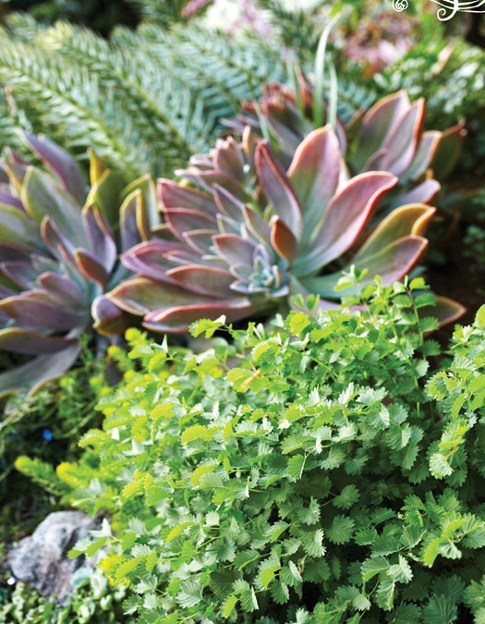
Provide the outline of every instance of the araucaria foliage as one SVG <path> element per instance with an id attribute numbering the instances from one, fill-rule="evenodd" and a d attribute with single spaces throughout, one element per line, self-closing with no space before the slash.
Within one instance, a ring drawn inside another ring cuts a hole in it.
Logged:
<path id="1" fill-rule="evenodd" d="M 113 515 L 91 542 L 78 543 L 72 555 L 108 548 L 101 567 L 117 583 L 129 583 L 135 592 L 125 603 L 126 613 L 140 613 L 140 623 L 222 622 L 271 624 L 404 623 L 446 624 L 470 612 L 482 623 L 485 611 L 485 510 L 479 499 L 485 485 L 483 422 L 485 313 L 481 310 L 473 327 L 456 329 L 453 348 L 457 355 L 449 369 L 426 381 L 430 359 L 439 354 L 439 345 L 422 334 L 438 326 L 434 319 L 418 319 L 418 311 L 434 298 L 426 292 L 412 299 L 411 291 L 424 288 L 421 279 L 384 288 L 378 281 L 361 289 L 358 273 L 347 276 L 341 285 L 358 289 L 366 311 L 330 310 L 313 317 L 302 311 L 277 319 L 272 330 L 251 323 L 247 331 L 236 331 L 220 321 L 200 321 L 192 332 L 210 337 L 220 328 L 230 331 L 232 342 L 216 336 L 211 349 L 199 354 L 155 345 L 134 329 L 127 332 L 137 367 L 127 373 L 124 384 L 100 405 L 106 415 L 103 430 L 91 430 L 82 441 L 86 454 L 79 465 L 61 465 L 58 470 L 59 486 L 78 489 L 66 498 L 93 513 L 103 508 Z M 317 301 L 309 297 L 306 305 L 314 310 Z"/>

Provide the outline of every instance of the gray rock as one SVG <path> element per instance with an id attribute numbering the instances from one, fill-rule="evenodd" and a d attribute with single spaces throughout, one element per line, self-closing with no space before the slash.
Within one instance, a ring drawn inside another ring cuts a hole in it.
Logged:
<path id="1" fill-rule="evenodd" d="M 22 539 L 17 547 L 10 552 L 6 562 L 6 566 L 17 580 L 29 583 L 43 596 L 53 599 L 62 605 L 67 605 L 69 596 L 73 590 L 70 580 L 72 576 L 80 567 L 91 565 L 83 555 L 75 559 L 69 559 L 67 554 L 74 546 L 78 540 L 90 537 L 89 531 L 101 528 L 101 517 L 94 518 L 77 511 L 53 512 L 38 526 L 32 536 Z"/>

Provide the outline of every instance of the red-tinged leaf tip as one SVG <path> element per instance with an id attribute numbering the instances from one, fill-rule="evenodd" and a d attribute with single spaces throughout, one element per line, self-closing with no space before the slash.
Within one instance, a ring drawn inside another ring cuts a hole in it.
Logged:
<path id="1" fill-rule="evenodd" d="M 272 205 L 276 213 L 291 229 L 298 240 L 301 236 L 303 228 L 303 214 L 294 190 L 289 180 L 286 175 L 279 167 L 270 153 L 270 144 L 266 141 L 261 141 L 256 148 L 255 161 L 258 176 L 264 192 L 268 200 Z"/>
<path id="2" fill-rule="evenodd" d="M 295 258 L 297 249 L 297 241 L 295 237 L 284 221 L 275 215 L 272 218 L 270 222 L 271 230 L 271 242 L 273 247 L 279 256 L 283 258 L 291 265 Z"/>

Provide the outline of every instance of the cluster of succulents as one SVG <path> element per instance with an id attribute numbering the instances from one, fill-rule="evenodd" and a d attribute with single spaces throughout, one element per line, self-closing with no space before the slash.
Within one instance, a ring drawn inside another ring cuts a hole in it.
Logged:
<path id="1" fill-rule="evenodd" d="M 424 102 L 410 103 L 404 91 L 386 97 L 345 128 L 341 122 L 311 130 L 311 85 L 301 77 L 301 100 L 309 116 L 305 128 L 293 95 L 282 87 L 270 86 L 261 103 L 261 109 L 276 144 L 260 138 L 254 104 L 247 104 L 242 119 L 233 124 L 242 131 L 240 142 L 232 136 L 218 141 L 211 153 L 193 156 L 186 170 L 176 172 L 180 181 L 158 180 L 158 195 L 149 175 L 128 184 L 90 153 L 90 188 L 86 188 L 78 164 L 63 150 L 46 138 L 22 134 L 22 138 L 50 172 L 29 165 L 11 150 L 0 169 L 0 349 L 38 357 L 0 376 L 0 395 L 21 390 L 31 391 L 69 369 L 79 356 L 79 337 L 89 330 L 100 352 L 129 326 L 136 323 L 156 332 L 186 332 L 193 321 L 225 315 L 228 322 L 290 310 L 293 295 L 319 295 L 317 310 L 335 308 L 342 293 L 334 291 L 344 271 L 352 265 L 367 272 L 363 284 L 380 275 L 384 284 L 390 284 L 412 271 L 428 246 L 424 233 L 436 209 L 429 205 L 441 187 L 431 172 L 445 174 L 460 147 L 464 131 L 458 126 L 447 133 L 423 132 Z M 439 298 L 434 313 L 443 323 L 458 318 L 465 309 L 451 299 Z"/>
<path id="2" fill-rule="evenodd" d="M 445 131 L 424 131 L 425 103 L 424 97 L 411 103 L 407 92 L 403 90 L 378 100 L 369 110 L 361 110 L 344 125 L 338 117 L 335 124 L 341 152 L 350 176 L 369 171 L 388 171 L 399 178 L 399 183 L 383 207 L 385 213 L 399 205 L 416 202 L 429 203 L 435 201 L 440 190 L 440 182 L 452 171 L 458 160 L 466 133 L 463 122 Z M 279 160 L 288 167 L 299 144 L 314 129 L 314 87 L 301 73 L 298 82 L 298 93 L 280 84 L 269 85 L 259 102 L 250 101 L 245 103 L 237 120 L 228 121 L 229 125 L 240 132 L 248 125 L 260 133 L 261 115 L 279 150 Z M 325 100 L 323 106 L 325 116 L 329 105 Z"/>
<path id="3" fill-rule="evenodd" d="M 152 330 L 166 332 L 184 332 L 192 322 L 200 318 L 216 319 L 223 313 L 230 322 L 253 315 L 289 309 L 292 295 L 313 293 L 322 297 L 316 310 L 338 307 L 335 289 L 344 269 L 352 265 L 368 271 L 365 281 L 371 281 L 379 274 L 385 284 L 391 284 L 411 271 L 426 249 L 425 228 L 436 209 L 422 203 L 411 203 L 396 208 L 373 229 L 365 229 L 379 203 L 398 182 L 398 176 L 386 171 L 367 171 L 349 179 L 342 158 L 337 133 L 328 125 L 309 134 L 297 148 L 289 168 L 285 170 L 274 156 L 269 141 L 256 139 L 248 125 L 239 144 L 231 137 L 218 143 L 212 154 L 192 157 L 188 170 L 178 172 L 182 182 L 159 180 L 158 191 L 170 237 L 141 243 L 122 255 L 122 263 L 138 275 L 120 284 L 106 296 L 124 311 L 144 316 L 143 325 Z M 441 320 L 446 321 L 462 313 L 462 306 L 441 298 Z"/>
<path id="4" fill-rule="evenodd" d="M 95 155 L 91 154 L 91 187 L 87 193 L 79 166 L 66 152 L 44 137 L 37 137 L 23 133 L 22 138 L 49 169 L 49 173 L 29 165 L 11 150 L 1 166 L 0 211 L 0 341 L 0 349 L 38 357 L 0 375 L 0 395 L 23 389 L 32 389 L 68 370 L 76 360 L 80 351 L 79 337 L 93 326 L 96 331 L 98 348 L 103 349 L 108 342 L 107 336 L 120 334 L 130 323 L 128 316 L 103 295 L 130 273 L 118 260 L 118 254 L 149 238 L 158 218 L 155 186 L 149 177 L 140 178 L 127 187 L 119 176 L 106 168 Z"/>

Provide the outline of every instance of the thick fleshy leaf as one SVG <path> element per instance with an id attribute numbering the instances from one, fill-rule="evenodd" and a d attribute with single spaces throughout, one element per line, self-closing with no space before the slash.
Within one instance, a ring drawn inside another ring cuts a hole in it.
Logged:
<path id="1" fill-rule="evenodd" d="M 106 336 L 114 336 L 123 333 L 131 324 L 128 315 L 104 295 L 100 295 L 93 300 L 91 311 L 94 321 L 93 328 L 99 333 Z"/>
<path id="2" fill-rule="evenodd" d="M 300 204 L 304 220 L 303 239 L 311 237 L 312 233 L 318 230 L 323 220 L 326 208 L 338 186 L 340 171 L 340 151 L 337 137 L 331 126 L 327 125 L 323 128 L 314 131 L 298 146 L 287 175 L 293 185 Z"/>
<path id="3" fill-rule="evenodd" d="M 364 278 L 362 283 L 366 284 L 373 281 L 376 275 L 380 275 L 384 286 L 390 285 L 397 281 L 401 280 L 415 265 L 424 252 L 428 244 L 428 240 L 419 236 L 409 235 L 394 241 L 373 255 L 366 255 L 364 258 L 354 259 L 352 263 L 360 270 L 368 269 L 368 273 Z"/>
<path id="4" fill-rule="evenodd" d="M 0 189 L 0 205 L 3 205 L 15 208 L 21 211 L 25 212 L 23 205 L 20 199 L 14 196 L 7 192 Z"/>
<path id="5" fill-rule="evenodd" d="M 354 165 L 357 171 L 361 171 L 369 157 L 380 149 L 386 138 L 392 131 L 396 123 L 409 108 L 410 104 L 407 94 L 404 90 L 400 91 L 383 98 L 373 105 L 363 118 L 359 136 L 359 144 L 357 153 L 353 159 Z"/>
<path id="6" fill-rule="evenodd" d="M 98 183 L 102 176 L 109 168 L 96 154 L 91 148 L 88 148 L 89 161 L 90 165 L 90 185 L 94 186 Z"/>
<path id="7" fill-rule="evenodd" d="M 427 225 L 435 213 L 437 209 L 421 204 L 403 206 L 396 209 L 380 223 L 354 257 L 354 262 L 378 252 L 400 238 L 411 235 L 421 236 L 425 233 Z"/>
<path id="8" fill-rule="evenodd" d="M 76 263 L 74 255 L 75 247 L 72 241 L 65 236 L 59 229 L 54 221 L 46 216 L 41 224 L 41 235 L 43 240 L 53 255 L 55 257 L 59 260 L 68 262 L 73 269 L 76 269 Z"/>
<path id="9" fill-rule="evenodd" d="M 221 299 L 230 298 L 233 294 L 230 287 L 234 279 L 228 270 L 212 267 L 205 267 L 198 265 L 191 265 L 183 267 L 176 268 L 166 272 L 176 283 L 193 292 Z"/>
<path id="10" fill-rule="evenodd" d="M 204 230 L 194 230 L 189 233 L 184 233 L 183 238 L 190 248 L 201 254 L 210 254 L 214 253 L 213 244 L 213 237 L 215 234 L 214 230 L 202 229 Z"/>
<path id="11" fill-rule="evenodd" d="M 127 196 L 123 202 L 120 209 L 121 248 L 122 252 L 128 251 L 132 247 L 140 243 L 149 239 L 151 235 L 150 226 L 146 204 L 140 189 L 137 189 Z"/>
<path id="12" fill-rule="evenodd" d="M 12 261 L 8 262 L 0 263 L 0 269 L 2 273 L 23 289 L 28 290 L 34 288 L 38 274 L 30 261 Z"/>
<path id="13" fill-rule="evenodd" d="M 53 272 L 46 272 L 37 277 L 37 284 L 48 293 L 49 297 L 53 302 L 57 303 L 65 309 L 69 309 L 77 311 L 87 305 L 86 296 L 79 287 L 79 286 L 67 277 Z"/>
<path id="14" fill-rule="evenodd" d="M 34 168 L 29 168 L 21 190 L 21 199 L 28 213 L 40 225 L 46 216 L 51 218 L 66 237 L 77 246 L 86 246 L 87 242 L 81 217 L 81 208 L 75 202 L 71 195 L 58 186 L 51 177 Z"/>
<path id="15" fill-rule="evenodd" d="M 36 250 L 19 244 L 0 241 L 0 262 L 17 261 L 30 261 L 32 255 Z"/>
<path id="16" fill-rule="evenodd" d="M 106 295 L 111 301 L 122 309 L 132 314 L 143 316 L 152 312 L 163 312 L 179 306 L 214 302 L 213 298 L 197 294 L 173 283 L 165 283 L 143 277 L 136 277 L 123 282 Z"/>
<path id="17" fill-rule="evenodd" d="M 0 349 L 12 352 L 35 355 L 39 355 L 53 353 L 57 353 L 78 341 L 74 339 L 69 340 L 64 338 L 59 338 L 47 336 L 23 329 L 11 328 L 0 330 Z"/>
<path id="18" fill-rule="evenodd" d="M 405 183 L 410 180 L 416 180 L 421 176 L 425 175 L 430 167 L 442 139 L 444 133 L 437 131 L 427 131 L 422 134 L 415 156 L 410 166 L 401 178 L 401 181 Z"/>
<path id="19" fill-rule="evenodd" d="M 226 260 L 231 265 L 245 265 L 252 266 L 256 246 L 254 243 L 235 234 L 225 234 L 212 237 L 217 250 Z"/>
<path id="20" fill-rule="evenodd" d="M 182 177 L 192 182 L 207 191 L 212 192 L 213 185 L 217 184 L 227 189 L 229 192 L 245 202 L 251 199 L 241 185 L 235 180 L 223 172 L 214 170 L 208 171 L 202 171 L 196 172 L 188 170 L 178 170 L 174 173 L 180 177 Z"/>
<path id="21" fill-rule="evenodd" d="M 77 264 L 82 274 L 87 278 L 95 282 L 100 286 L 104 288 L 108 281 L 109 275 L 106 269 L 94 254 L 84 249 L 76 249 L 74 252 L 74 256 Z"/>
<path id="22" fill-rule="evenodd" d="M 17 244 L 30 246 L 39 249 L 44 250 L 45 246 L 41 238 L 38 224 L 34 221 L 22 210 L 6 205 L 0 205 L 0 240 Z"/>
<path id="23" fill-rule="evenodd" d="M 412 104 L 408 111 L 399 119 L 395 127 L 387 137 L 382 146 L 387 151 L 385 159 L 385 170 L 394 174 L 400 176 L 409 168 L 415 156 L 423 129 L 425 112 L 425 100 L 422 98 Z"/>
<path id="24" fill-rule="evenodd" d="M 111 228 L 96 205 L 87 205 L 82 209 L 82 217 L 85 229 L 88 239 L 91 253 L 104 268 L 107 274 L 111 272 L 117 259 L 117 248 Z"/>
<path id="25" fill-rule="evenodd" d="M 297 247 L 297 240 L 285 222 L 275 215 L 272 218 L 270 222 L 271 232 L 271 242 L 274 249 L 278 255 L 286 260 L 291 265 L 296 255 Z"/>
<path id="26" fill-rule="evenodd" d="M 244 231 L 240 223 L 220 213 L 217 218 L 218 229 L 220 233 L 230 234 L 243 235 Z"/>
<path id="27" fill-rule="evenodd" d="M 450 174 L 456 165 L 460 156 L 464 140 L 467 133 L 464 127 L 464 122 L 462 122 L 444 132 L 441 141 L 431 164 L 434 175 L 438 180 L 443 180 Z"/>
<path id="28" fill-rule="evenodd" d="M 214 151 L 214 163 L 217 169 L 222 171 L 229 176 L 241 183 L 243 183 L 245 178 L 244 167 L 245 164 L 243 155 L 233 137 L 229 137 L 226 141 L 219 140 L 216 144 L 216 147 Z"/>
<path id="29" fill-rule="evenodd" d="M 270 152 L 270 144 L 266 141 L 261 141 L 256 148 L 255 160 L 258 177 L 264 192 L 268 200 L 274 208 L 276 213 L 288 226 L 294 233 L 296 238 L 299 239 L 303 230 L 303 215 L 296 195 L 291 183 L 284 172 L 280 168 Z"/>
<path id="30" fill-rule="evenodd" d="M 85 190 L 85 186 L 81 171 L 75 160 L 63 149 L 43 135 L 36 136 L 21 130 L 17 132 L 25 142 L 36 154 L 42 161 L 61 181 L 65 189 L 82 205 L 86 195 Z"/>
<path id="31" fill-rule="evenodd" d="M 195 189 L 178 184 L 170 180 L 158 179 L 158 193 L 164 209 L 179 208 L 184 208 L 198 211 L 209 216 L 216 217 L 219 211 L 214 199 L 209 195 Z"/>
<path id="32" fill-rule="evenodd" d="M 237 222 L 242 222 L 244 219 L 243 208 L 244 204 L 240 200 L 225 189 L 218 185 L 214 185 L 214 195 L 217 206 L 219 210 L 230 218 Z"/>
<path id="33" fill-rule="evenodd" d="M 96 204 L 96 205 L 112 227 L 117 226 L 119 220 L 120 194 L 124 187 L 124 181 L 120 176 L 109 169 L 106 169 L 101 176 L 96 184 L 91 187 L 86 201 L 86 205 Z"/>
<path id="34" fill-rule="evenodd" d="M 165 312 L 159 313 L 153 313 L 146 316 L 143 322 L 144 327 L 154 331 L 172 333 L 187 332 L 191 323 L 201 319 L 206 319 L 215 320 L 222 315 L 226 315 L 226 322 L 233 322 L 247 317 L 252 315 L 258 311 L 258 307 L 251 304 L 248 299 L 242 297 L 234 300 L 224 301 L 220 301 L 204 304 L 196 304 L 172 308 Z"/>
<path id="35" fill-rule="evenodd" d="M 294 264 L 294 271 L 296 276 L 315 272 L 328 263 L 340 256 L 352 246 L 382 197 L 389 190 L 398 182 L 398 178 L 386 172 L 369 172 L 354 177 L 334 196 L 327 209 L 323 225 L 311 250 L 304 256 L 296 260 Z"/>
<path id="36" fill-rule="evenodd" d="M 419 309 L 419 315 L 423 317 L 427 317 L 429 316 L 437 318 L 440 326 L 442 326 L 457 320 L 466 313 L 467 309 L 459 303 L 446 297 L 438 296 L 436 302 L 436 306 L 427 306 Z"/>
<path id="37" fill-rule="evenodd" d="M 165 256 L 172 251 L 185 251 L 186 247 L 179 243 L 173 243 L 168 241 L 154 240 L 137 245 L 121 256 L 121 260 L 124 266 L 132 271 L 157 280 L 172 283 L 173 279 L 166 275 L 166 271 L 174 267 L 173 263 L 169 260 Z"/>
<path id="38" fill-rule="evenodd" d="M 184 240 L 184 233 L 194 230 L 214 230 L 215 235 L 217 232 L 217 220 L 196 210 L 181 208 L 179 209 L 166 209 L 164 212 L 167 223 L 170 229 L 180 240 Z"/>
<path id="39" fill-rule="evenodd" d="M 77 359 L 81 350 L 81 346 L 77 342 L 56 354 L 48 355 L 42 355 L 19 367 L 10 370 L 0 375 L 0 397 L 15 393 L 22 391 L 28 391 L 29 396 L 34 394 L 42 385 L 59 377 L 69 370 Z"/>
<path id="40" fill-rule="evenodd" d="M 145 175 L 137 179 L 129 184 L 121 191 L 119 199 L 120 203 L 124 202 L 128 196 L 135 191 L 139 190 L 142 194 L 148 222 L 150 229 L 156 227 L 160 224 L 160 207 L 158 203 L 156 187 L 150 174 L 145 174 Z"/>
<path id="41" fill-rule="evenodd" d="M 251 208 L 247 206 L 243 206 L 243 211 L 246 224 L 248 229 L 255 238 L 269 248 L 272 246 L 271 237 L 271 228 L 267 221 L 259 215 Z"/>
<path id="42" fill-rule="evenodd" d="M 433 179 L 429 179 L 416 186 L 408 192 L 398 196 L 392 201 L 391 206 L 393 209 L 403 205 L 421 203 L 430 204 L 435 202 L 440 192 L 441 188 L 440 183 Z"/>
<path id="43" fill-rule="evenodd" d="M 3 162 L 3 166 L 6 171 L 7 172 L 10 184 L 15 188 L 16 192 L 20 193 L 26 174 L 29 168 L 29 164 L 17 164 L 14 160 L 9 162 Z"/>
<path id="44" fill-rule="evenodd" d="M 16 321 L 23 327 L 30 328 L 34 328 L 57 332 L 68 331 L 83 324 L 85 320 L 84 315 L 73 313 L 47 302 L 37 291 L 31 291 L 27 293 L 3 299 L 0 303 L 0 310 Z"/>

